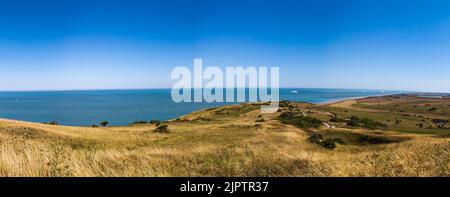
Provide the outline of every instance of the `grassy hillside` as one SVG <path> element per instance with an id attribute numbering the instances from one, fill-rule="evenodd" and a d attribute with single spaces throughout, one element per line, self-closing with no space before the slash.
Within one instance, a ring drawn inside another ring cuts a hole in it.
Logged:
<path id="1" fill-rule="evenodd" d="M 450 176 L 450 124 L 444 120 L 450 120 L 450 99 L 417 98 L 413 96 L 387 96 L 354 100 L 325 105 L 317 105 L 302 103 L 282 102 L 279 112 L 271 114 L 260 114 L 259 104 L 245 104 L 209 109 L 196 112 L 162 124 L 167 126 L 167 130 L 150 123 L 139 123 L 122 127 L 75 127 L 51 125 L 7 120 L 0 120 L 0 176 Z"/>

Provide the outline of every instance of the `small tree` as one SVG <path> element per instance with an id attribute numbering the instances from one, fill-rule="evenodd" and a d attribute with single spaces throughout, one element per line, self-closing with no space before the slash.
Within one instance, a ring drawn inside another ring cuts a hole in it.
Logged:
<path id="1" fill-rule="evenodd" d="M 51 125 L 58 125 L 58 122 L 54 121 L 52 121 L 47 124 Z"/>
<path id="2" fill-rule="evenodd" d="M 423 128 L 423 123 L 418 123 L 418 125 L 417 123 L 418 127 Z"/>
<path id="3" fill-rule="evenodd" d="M 168 125 L 162 125 L 158 126 L 155 130 L 155 132 L 162 133 L 168 133 L 169 132 Z"/>
<path id="4" fill-rule="evenodd" d="M 161 121 L 157 120 L 150 120 L 149 123 L 152 124 L 156 124 L 154 125 L 159 126 L 161 123 Z"/>
<path id="5" fill-rule="evenodd" d="M 103 121 L 98 124 L 103 125 L 101 126 L 105 127 L 110 123 L 107 121 Z"/>

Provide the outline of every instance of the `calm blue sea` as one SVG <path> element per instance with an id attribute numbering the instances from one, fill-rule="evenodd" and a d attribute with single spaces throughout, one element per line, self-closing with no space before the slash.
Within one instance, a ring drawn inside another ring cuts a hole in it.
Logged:
<path id="1" fill-rule="evenodd" d="M 150 120 L 154 119 L 165 120 L 177 117 L 191 112 L 197 110 L 222 105 L 230 103 L 176 103 L 172 102 L 170 94 L 170 89 L 151 89 L 149 90 L 101 90 L 79 91 L 40 91 L 18 92 L 0 92 L 0 117 L 3 118 L 37 122 L 57 121 L 59 124 L 68 125 L 88 126 L 101 121 L 106 120 L 112 125 L 126 125 L 135 121 L 142 120 Z M 280 88 L 280 96 L 281 100 L 300 101 L 315 103 L 327 102 L 356 97 L 360 97 L 384 94 L 399 93 L 393 91 L 365 90 L 330 89 Z"/>

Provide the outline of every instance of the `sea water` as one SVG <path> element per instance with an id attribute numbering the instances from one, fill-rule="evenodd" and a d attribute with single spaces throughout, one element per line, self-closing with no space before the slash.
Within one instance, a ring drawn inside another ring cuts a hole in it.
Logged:
<path id="1" fill-rule="evenodd" d="M 172 119 L 197 110 L 224 105 L 233 103 L 176 103 L 171 100 L 170 89 L 147 89 L 145 90 L 97 90 L 75 91 L 34 91 L 12 92 L 0 92 L 0 118 L 12 119 L 35 122 L 43 122 L 56 121 L 60 124 L 66 125 L 87 126 L 106 120 L 112 125 L 126 125 L 135 121 L 164 120 Z M 351 98 L 398 93 L 398 91 L 364 90 L 348 89 L 324 89 L 302 88 L 282 88 L 280 91 L 280 100 L 300 101 L 314 103 L 322 103 Z"/>

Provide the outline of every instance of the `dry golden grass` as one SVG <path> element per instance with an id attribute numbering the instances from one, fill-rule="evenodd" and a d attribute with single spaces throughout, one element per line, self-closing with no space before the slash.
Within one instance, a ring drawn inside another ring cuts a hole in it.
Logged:
<path id="1" fill-rule="evenodd" d="M 56 126 L 7 120 L 0 120 L 0 176 L 450 176 L 450 147 L 449 138 L 437 138 L 433 136 L 385 131 L 377 134 L 363 129 L 346 129 L 346 132 L 391 137 L 408 138 L 405 142 L 365 145 L 339 145 L 333 150 L 328 150 L 307 141 L 309 133 L 290 125 L 285 125 L 276 120 L 279 113 L 269 114 L 260 114 L 257 106 L 245 104 L 195 112 L 168 123 L 169 133 L 154 133 L 155 125 L 145 124 L 123 127 L 110 127 L 102 128 Z M 299 103 L 299 109 L 312 106 Z M 316 132 L 328 132 L 324 127 Z M 264 122 L 256 122 L 257 119 L 264 119 Z"/>

